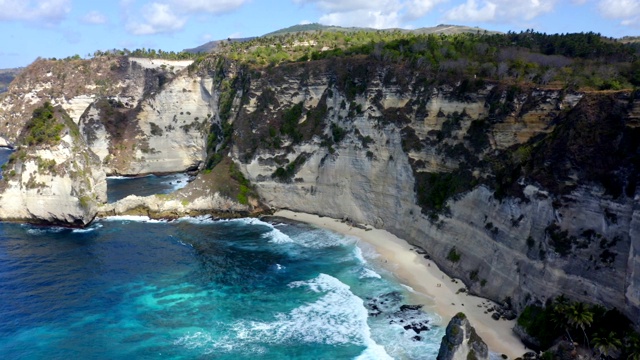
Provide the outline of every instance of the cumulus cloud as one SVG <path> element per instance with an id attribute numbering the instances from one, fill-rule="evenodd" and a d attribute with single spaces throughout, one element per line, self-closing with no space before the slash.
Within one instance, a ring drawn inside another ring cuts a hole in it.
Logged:
<path id="1" fill-rule="evenodd" d="M 412 0 L 406 2 L 406 11 L 405 18 L 409 20 L 414 20 L 422 17 L 428 13 L 437 5 L 448 0 Z"/>
<path id="2" fill-rule="evenodd" d="M 161 33 L 169 33 L 177 31 L 183 28 L 186 22 L 186 18 L 178 16 L 175 13 L 168 4 L 159 3 L 153 2 L 153 3 L 145 5 L 142 10 L 142 22 L 132 21 L 127 26 L 128 31 L 135 35 L 151 35 Z"/>
<path id="3" fill-rule="evenodd" d="M 179 31 L 185 26 L 190 16 L 203 14 L 218 15 L 230 12 L 244 5 L 248 0 L 219 0 L 215 1 L 207 0 L 163 0 L 144 3 L 140 10 L 136 11 L 136 0 L 120 0 L 121 11 L 127 24 L 126 30 L 135 35 L 150 35 L 162 33 L 170 33 Z"/>
<path id="4" fill-rule="evenodd" d="M 621 25 L 629 26 L 640 27 L 640 0 L 599 0 L 598 7 L 602 15 L 606 18 L 620 20 Z"/>
<path id="5" fill-rule="evenodd" d="M 355 11 L 331 13 L 321 16 L 320 23 L 330 25 L 364 27 L 379 28 L 377 29 L 399 27 L 400 23 L 398 13 L 394 11 L 388 12 L 369 10 L 355 10 Z"/>
<path id="6" fill-rule="evenodd" d="M 71 0 L 0 0 L 0 21 L 25 21 L 42 22 L 46 24 L 57 24 L 66 18 L 67 14 L 71 11 Z"/>
<path id="7" fill-rule="evenodd" d="M 485 22 L 494 20 L 496 17 L 497 4 L 491 2 L 487 2 L 481 7 L 477 4 L 475 0 L 469 0 L 464 4 L 460 5 L 448 11 L 445 17 L 449 20 L 460 21 L 468 20 L 466 21 L 480 21 Z"/>
<path id="8" fill-rule="evenodd" d="M 107 21 L 107 17 L 103 14 L 97 11 L 92 11 L 83 16 L 81 20 L 85 23 L 90 24 L 105 24 Z"/>
<path id="9" fill-rule="evenodd" d="M 519 1 L 507 0 L 467 0 L 466 2 L 448 11 L 445 16 L 447 20 L 460 21 L 503 22 L 528 21 L 553 10 L 556 4 L 557 0 L 523 0 Z"/>
<path id="10" fill-rule="evenodd" d="M 382 28 L 397 27 L 401 25 L 401 12 L 406 9 L 405 3 L 400 0 L 352 0 L 348 1 L 342 0 L 293 0 L 296 4 L 316 6 L 324 14 L 319 18 L 320 23 L 331 25 Z M 419 0 L 413 0 L 410 2 L 419 2 Z"/>
<path id="11" fill-rule="evenodd" d="M 379 0 L 293 0 L 294 3 L 303 4 L 312 4 L 317 6 L 321 11 L 331 13 L 339 13 L 348 12 L 366 9 L 378 9 L 391 3 L 398 3 L 397 1 Z"/>
<path id="12" fill-rule="evenodd" d="M 232 11 L 240 7 L 245 4 L 248 0 L 219 0 L 215 1 L 207 0 L 172 0 L 170 3 L 175 10 L 179 12 L 188 14 L 193 13 L 199 13 L 204 12 L 216 15 Z"/>

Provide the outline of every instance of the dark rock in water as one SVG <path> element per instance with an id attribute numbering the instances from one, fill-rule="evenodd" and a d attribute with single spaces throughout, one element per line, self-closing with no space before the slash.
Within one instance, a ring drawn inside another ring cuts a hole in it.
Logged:
<path id="1" fill-rule="evenodd" d="M 378 306 L 374 304 L 369 304 L 365 307 L 368 309 L 368 316 L 374 316 L 374 317 L 379 315 L 383 312 L 378 308 Z"/>
<path id="2" fill-rule="evenodd" d="M 419 310 L 424 306 L 422 305 L 403 305 L 400 307 L 400 311 L 413 310 Z"/>
<path id="3" fill-rule="evenodd" d="M 450 360 L 457 358 L 484 360 L 488 360 L 489 357 L 488 348 L 485 342 L 480 338 L 463 313 L 458 313 L 449 323 L 446 329 L 446 333 L 442 340 L 438 355 L 436 360 Z M 468 349 L 466 353 L 461 353 L 464 349 Z M 466 344 L 466 346 L 461 345 Z"/>
<path id="4" fill-rule="evenodd" d="M 397 324 L 401 325 L 405 331 L 413 331 L 416 335 L 422 332 L 430 330 L 429 323 L 429 319 L 425 313 L 421 310 L 424 305 L 419 305 L 401 304 L 403 299 L 401 294 L 397 292 L 391 292 L 375 298 L 369 298 L 365 303 L 369 316 L 376 317 L 383 316 L 389 320 L 389 324 Z"/>
<path id="5" fill-rule="evenodd" d="M 417 336 L 417 335 L 411 338 L 413 339 L 411 340 L 416 341 L 420 341 L 422 340 L 421 336 Z"/>
<path id="6" fill-rule="evenodd" d="M 420 334 L 423 331 L 427 331 L 431 329 L 427 326 L 428 322 L 429 321 L 414 321 L 404 326 L 405 331 L 406 330 L 413 330 L 416 334 Z"/>
<path id="7" fill-rule="evenodd" d="M 374 298 L 370 298 L 365 302 L 365 306 L 369 311 L 375 309 L 378 314 L 383 313 L 391 313 L 395 311 L 400 305 L 402 301 L 402 295 L 398 292 L 391 292 L 379 296 Z"/>

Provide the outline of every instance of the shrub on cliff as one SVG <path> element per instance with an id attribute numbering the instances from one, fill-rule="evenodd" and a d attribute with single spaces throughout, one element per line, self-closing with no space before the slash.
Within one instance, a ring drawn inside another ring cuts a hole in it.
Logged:
<path id="1" fill-rule="evenodd" d="M 45 102 L 43 106 L 34 110 L 32 118 L 28 122 L 25 127 L 24 143 L 28 145 L 56 145 L 61 139 L 61 133 L 65 126 L 57 120 L 55 116 L 55 110 L 49 102 Z"/>

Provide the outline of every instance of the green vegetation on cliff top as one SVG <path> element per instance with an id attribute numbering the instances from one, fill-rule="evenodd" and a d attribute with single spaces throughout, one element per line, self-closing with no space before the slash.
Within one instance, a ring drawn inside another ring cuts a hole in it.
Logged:
<path id="1" fill-rule="evenodd" d="M 55 115 L 55 110 L 49 102 L 45 102 L 43 106 L 34 110 L 32 118 L 27 122 L 23 139 L 24 143 L 31 146 L 36 145 L 56 145 L 61 139 L 61 133 L 64 128 L 64 124 L 60 123 Z"/>
<path id="2" fill-rule="evenodd" d="M 601 36 L 595 33 L 557 34 L 550 35 L 529 30 L 520 33 L 490 34 L 479 30 L 475 33 L 446 34 L 422 34 L 397 30 L 378 30 L 356 29 L 352 31 L 333 31 L 323 30 L 276 33 L 270 36 L 255 38 L 248 41 L 222 44 L 218 53 L 198 56 L 193 66 L 194 70 L 209 57 L 221 56 L 253 67 L 274 66 L 285 63 L 353 56 L 367 56 L 373 60 L 388 63 L 403 63 L 407 66 L 430 70 L 436 78 L 451 80 L 475 77 L 486 79 L 505 80 L 538 85 L 603 90 L 629 88 L 640 85 L 640 72 L 639 47 L 632 43 L 626 43 Z"/>

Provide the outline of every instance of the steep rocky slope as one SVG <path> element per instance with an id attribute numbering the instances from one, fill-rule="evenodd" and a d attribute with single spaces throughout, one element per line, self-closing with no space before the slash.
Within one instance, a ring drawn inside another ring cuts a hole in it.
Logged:
<path id="1" fill-rule="evenodd" d="M 54 109 L 46 103 L 40 112 L 45 114 L 43 118 L 48 120 L 37 130 L 31 121 L 23 132 L 21 143 L 27 143 L 17 149 L 3 169 L 3 178 L 0 183 L 0 219 L 4 220 L 38 222 L 46 224 L 54 224 L 80 226 L 86 225 L 92 221 L 100 204 L 106 201 L 106 187 L 105 174 L 97 157 L 88 147 L 80 135 L 77 127 L 60 107 Z M 34 138 L 43 127 L 54 128 L 49 137 Z"/>
<path id="2" fill-rule="evenodd" d="M 564 293 L 574 299 L 616 307 L 632 319 L 640 317 L 640 293 L 637 252 L 640 230 L 637 194 L 640 98 L 632 92 L 581 92 L 451 76 L 433 77 L 433 68 L 355 56 L 254 68 L 213 56 L 180 72 L 166 64 L 155 67 L 124 58 L 96 59 L 73 67 L 91 70 L 74 75 L 73 87 L 66 82 L 57 83 L 69 69 L 58 64 L 36 63 L 0 101 L 0 134 L 14 142 L 32 110 L 45 98 L 61 105 L 79 125 L 80 133 L 108 173 L 129 175 L 202 168 L 215 171 L 228 155 L 259 196 L 272 207 L 291 209 L 366 223 L 383 228 L 423 248 L 447 273 L 463 279 L 472 292 L 506 303 L 517 309 Z M 135 198 L 121 210 L 178 214 L 196 210 L 196 196 L 186 201 L 178 195 L 170 205 Z M 249 214 L 257 206 L 241 207 L 249 187 L 243 179 L 238 187 L 204 207 L 225 204 L 233 212 Z M 9 181 L 17 197 L 30 177 L 24 174 L 22 182 Z M 30 214 L 7 208 L 3 200 L 4 214 Z M 232 180 L 217 177 L 218 185 Z M 209 189 L 211 198 L 222 189 Z"/>
<path id="3" fill-rule="evenodd" d="M 637 122 L 633 115 L 639 100 L 631 93 L 574 93 L 481 82 L 433 83 L 418 71 L 364 60 L 352 59 L 281 66 L 237 79 L 230 119 L 233 124 L 232 155 L 269 205 L 371 224 L 388 230 L 425 249 L 449 274 L 462 278 L 472 291 L 522 308 L 525 304 L 544 300 L 563 293 L 580 301 L 595 301 L 621 310 L 632 319 L 640 315 L 635 257 L 638 226 L 636 191 L 638 158 Z"/>
<path id="4" fill-rule="evenodd" d="M 207 120 L 211 115 L 208 92 L 211 87 L 205 79 L 190 77 L 184 68 L 192 61 L 171 61 L 116 57 L 101 57 L 89 61 L 81 60 L 66 60 L 62 61 L 38 60 L 21 73 L 10 89 L 0 100 L 0 136 L 13 144 L 33 110 L 47 101 L 62 107 L 79 127 L 86 141 L 99 156 L 109 174 L 126 174 L 176 172 L 195 167 L 204 159 L 204 137 L 208 128 Z"/>

